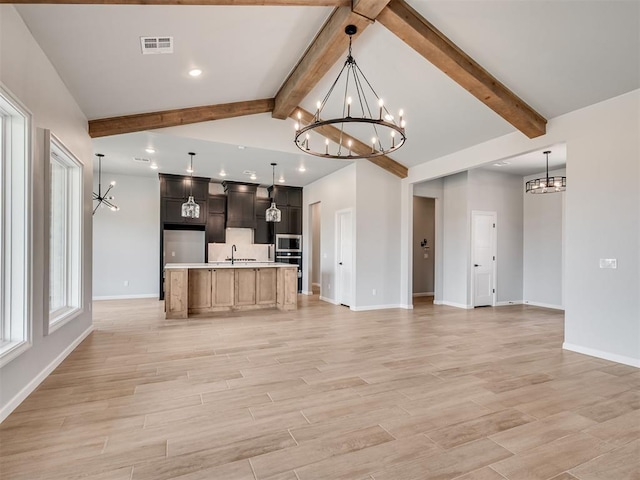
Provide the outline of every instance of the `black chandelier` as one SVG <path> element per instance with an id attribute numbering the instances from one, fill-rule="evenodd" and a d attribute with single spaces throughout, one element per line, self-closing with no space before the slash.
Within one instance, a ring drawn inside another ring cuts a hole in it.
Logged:
<path id="1" fill-rule="evenodd" d="M 114 181 L 110 182 L 109 186 L 103 196 L 101 185 L 101 162 L 104 155 L 99 153 L 94 155 L 98 156 L 99 166 L 98 192 L 93 192 L 93 200 L 98 202 L 92 211 L 94 216 L 96 212 L 100 206 L 104 206 L 108 207 L 111 211 L 117 211 L 120 209 L 110 201 L 115 198 L 111 195 L 110 197 L 109 193 L 115 185 L 117 183 Z"/>
<path id="2" fill-rule="evenodd" d="M 295 136 L 294 140 L 297 147 L 306 153 L 320 157 L 353 160 L 351 159 L 370 158 L 389 154 L 402 146 L 406 139 L 403 113 L 401 109 L 397 120 L 389 111 L 357 64 L 352 54 L 352 37 L 357 31 L 357 27 L 349 24 L 344 31 L 349 37 L 349 49 L 347 58 L 338 76 L 322 101 L 318 101 L 316 110 L 308 125 L 303 125 L 303 113 L 298 110 Z M 312 137 L 313 132 L 324 137 L 330 126 L 335 126 L 339 131 L 332 139 L 337 145 L 337 151 L 331 151 L 329 137 L 322 140 Z M 332 101 L 331 96 L 342 77 L 344 94 L 340 104 L 336 105 L 336 101 Z M 334 112 L 342 108 L 342 117 L 322 120 L 322 113 L 328 105 Z M 355 144 L 355 138 L 370 138 L 370 148 Z"/>
<path id="3" fill-rule="evenodd" d="M 543 178 L 539 178 L 526 182 L 525 189 L 526 193 L 539 194 L 562 192 L 566 190 L 566 176 L 549 176 L 549 162 L 548 157 L 551 151 L 545 151 L 542 153 L 546 155 L 546 176 Z"/>

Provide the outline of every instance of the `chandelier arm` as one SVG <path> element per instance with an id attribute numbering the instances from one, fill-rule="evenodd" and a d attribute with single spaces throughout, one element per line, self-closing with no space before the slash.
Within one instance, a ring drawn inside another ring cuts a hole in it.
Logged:
<path id="1" fill-rule="evenodd" d="M 365 105 L 366 107 L 366 112 L 373 120 L 373 115 L 370 108 L 365 91 L 363 87 L 361 77 L 363 77 L 369 86 L 375 97 L 379 100 L 379 98 L 367 80 L 366 77 L 354 61 L 354 65 L 356 69 L 354 71 L 354 76 L 356 88 L 363 113 L 363 117 L 365 114 Z M 372 123 L 373 132 L 378 144 L 380 151 L 384 150 L 380 139 L 380 135 L 377 129 L 376 123 Z M 364 107 L 362 102 L 364 98 Z"/>
<path id="2" fill-rule="evenodd" d="M 108 189 L 107 189 L 102 197 L 102 198 L 106 198 L 108 194 L 113 187 L 113 185 L 110 185 Z"/>
<path id="3" fill-rule="evenodd" d="M 102 203 L 107 206 L 107 207 L 116 209 L 118 208 L 115 204 L 111 203 L 108 199 L 104 199 Z"/>
<path id="4" fill-rule="evenodd" d="M 93 199 L 95 200 L 99 200 L 100 198 L 100 197 L 97 193 L 93 192 Z"/>
<path id="5" fill-rule="evenodd" d="M 318 111 L 317 119 L 319 120 L 319 116 L 326 103 L 338 82 L 344 71 L 348 63 L 346 60 L 341 70 L 336 79 L 331 86 L 321 103 L 321 107 Z"/>
<path id="6" fill-rule="evenodd" d="M 92 213 L 92 215 L 94 215 L 98 208 L 99 208 L 103 201 L 101 198 L 98 203 L 95 207 Z"/>

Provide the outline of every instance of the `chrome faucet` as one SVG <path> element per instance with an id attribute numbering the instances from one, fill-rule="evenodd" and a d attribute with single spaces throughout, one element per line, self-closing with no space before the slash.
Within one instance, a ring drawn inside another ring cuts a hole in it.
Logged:
<path id="1" fill-rule="evenodd" d="M 231 248 L 231 263 L 233 266 L 234 262 L 234 253 L 237 249 L 236 245 L 234 243 Z"/>

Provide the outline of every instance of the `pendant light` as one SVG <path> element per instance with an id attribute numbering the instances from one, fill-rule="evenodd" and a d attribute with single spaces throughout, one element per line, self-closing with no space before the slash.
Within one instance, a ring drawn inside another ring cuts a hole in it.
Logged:
<path id="1" fill-rule="evenodd" d="M 193 156 L 197 154 L 190 152 L 187 154 L 190 155 L 190 194 L 188 198 L 187 202 L 183 203 L 181 213 L 182 217 L 191 218 L 199 218 L 200 214 L 200 206 L 194 201 L 193 192 Z"/>
<path id="2" fill-rule="evenodd" d="M 281 222 L 281 211 L 276 207 L 275 198 L 272 198 L 271 205 L 266 211 L 266 222 Z M 272 169 L 272 195 L 275 191 L 275 167 L 278 163 L 271 163 Z"/>
<path id="3" fill-rule="evenodd" d="M 96 212 L 100 206 L 104 206 L 108 207 L 111 211 L 118 211 L 119 207 L 110 202 L 115 198 L 108 195 L 112 188 L 115 186 L 116 182 L 112 181 L 103 196 L 101 185 L 101 162 L 104 155 L 99 153 L 95 155 L 98 157 L 99 167 L 99 171 L 98 192 L 93 192 L 93 200 L 98 202 L 93 211 L 94 216 Z"/>
<path id="4" fill-rule="evenodd" d="M 313 114 L 297 110 L 294 141 L 296 146 L 305 153 L 319 157 L 349 160 L 378 157 L 393 152 L 402 146 L 406 141 L 404 113 L 401 109 L 396 118 L 392 115 L 382 99 L 378 95 L 367 78 L 358 66 L 352 54 L 352 38 L 357 32 L 356 25 L 349 25 L 344 29 L 349 38 L 349 45 L 347 58 L 339 74 L 322 101 L 318 101 L 315 113 Z M 337 144 L 337 149 L 330 148 L 330 139 L 325 137 L 323 141 L 313 141 L 312 133 L 323 137 L 327 126 L 333 126 L 339 131 L 332 140 Z M 354 141 L 355 137 L 368 138 L 368 147 L 363 148 Z M 322 120 L 323 113 L 331 118 Z M 303 126 L 303 120 L 309 124 Z M 334 115 L 341 110 L 341 114 Z"/>
<path id="5" fill-rule="evenodd" d="M 566 190 L 566 176 L 549 176 L 549 160 L 548 158 L 551 151 L 545 151 L 542 153 L 546 155 L 546 176 L 543 178 L 539 178 L 526 182 L 525 189 L 526 193 L 536 194 L 540 194 L 561 192 Z"/>

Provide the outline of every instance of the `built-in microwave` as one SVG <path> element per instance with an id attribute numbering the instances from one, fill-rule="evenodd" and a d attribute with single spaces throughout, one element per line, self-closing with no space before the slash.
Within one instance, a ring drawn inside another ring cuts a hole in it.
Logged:
<path id="1" fill-rule="evenodd" d="M 277 234 L 275 240 L 276 240 L 275 247 L 276 252 L 302 252 L 302 235 L 284 234 Z"/>

